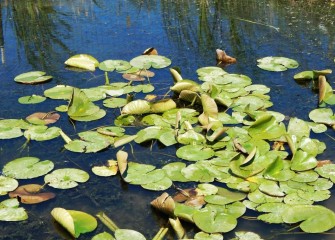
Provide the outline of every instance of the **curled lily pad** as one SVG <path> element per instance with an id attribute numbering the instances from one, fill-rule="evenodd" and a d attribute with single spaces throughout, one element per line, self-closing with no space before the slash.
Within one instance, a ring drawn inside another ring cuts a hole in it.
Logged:
<path id="1" fill-rule="evenodd" d="M 47 174 L 44 178 L 45 183 L 52 187 L 60 189 L 67 189 L 77 187 L 78 183 L 82 183 L 88 181 L 89 177 L 89 175 L 84 171 L 79 169 L 71 168 L 62 168 L 64 169 L 59 169 L 55 170 L 49 174 Z"/>
<path id="2" fill-rule="evenodd" d="M 170 65 L 171 64 L 171 60 L 163 56 L 157 55 L 142 55 L 132 59 L 130 62 L 131 65 L 140 69 L 148 69 L 151 67 L 158 69 L 160 68 L 164 68 Z"/>
<path id="3" fill-rule="evenodd" d="M 19 103 L 24 104 L 35 104 L 40 103 L 46 100 L 46 98 L 45 97 L 33 94 L 34 95 L 28 96 L 20 97 L 18 100 Z"/>
<path id="4" fill-rule="evenodd" d="M 55 194 L 51 192 L 40 192 L 43 188 L 43 186 L 38 184 L 26 184 L 28 185 L 23 185 L 19 186 L 16 190 L 9 193 L 10 198 L 19 198 L 19 199 L 22 203 L 29 204 L 34 204 L 49 200 L 55 197 Z"/>
<path id="5" fill-rule="evenodd" d="M 14 81 L 17 82 L 25 84 L 35 84 L 48 81 L 52 79 L 52 76 L 45 76 L 46 73 L 41 71 L 32 71 L 30 72 L 22 73 L 14 78 Z"/>
<path id="6" fill-rule="evenodd" d="M 51 212 L 51 214 L 55 220 L 65 228 L 73 237 L 78 238 L 81 234 L 85 233 L 90 232 L 96 229 L 97 225 L 97 221 L 96 218 L 91 215 L 81 211 L 71 210 L 67 210 L 63 208 L 54 208 Z"/>
<path id="7" fill-rule="evenodd" d="M 3 174 L 9 177 L 12 177 L 18 179 L 29 179 L 34 178 L 45 175 L 49 172 L 54 168 L 54 163 L 49 160 L 40 161 L 39 158 L 33 157 L 22 157 L 13 160 L 7 163 L 3 168 Z"/>
<path id="8" fill-rule="evenodd" d="M 278 71 L 284 71 L 288 69 L 293 69 L 298 67 L 299 65 L 297 61 L 284 57 L 265 57 L 257 60 L 258 64 L 257 66 L 262 69 L 264 70 L 280 72 Z"/>
<path id="9" fill-rule="evenodd" d="M 79 54 L 71 57 L 65 61 L 65 64 L 69 66 L 83 69 L 91 71 L 94 71 L 96 67 L 100 66 L 99 65 L 99 62 L 93 56 L 86 54 Z"/>
<path id="10" fill-rule="evenodd" d="M 92 172 L 96 175 L 106 177 L 116 175 L 118 171 L 118 165 L 116 161 L 114 160 L 108 160 L 107 165 L 105 166 L 96 166 L 92 167 Z"/>
<path id="11" fill-rule="evenodd" d="M 151 107 L 149 102 L 145 100 L 134 100 L 123 107 L 122 112 L 124 114 L 142 114 L 147 113 L 150 111 L 150 107 Z"/>
<path id="12" fill-rule="evenodd" d="M 4 176 L 0 176 L 0 196 L 3 195 L 4 195 L 11 191 L 15 190 L 18 186 L 18 181 L 16 179 L 9 177 Z"/>
<path id="13" fill-rule="evenodd" d="M 0 221 L 22 221 L 28 219 L 28 215 L 24 208 L 20 207 L 19 208 L 19 203 L 17 199 L 8 199 L 1 202 L 0 203 Z"/>

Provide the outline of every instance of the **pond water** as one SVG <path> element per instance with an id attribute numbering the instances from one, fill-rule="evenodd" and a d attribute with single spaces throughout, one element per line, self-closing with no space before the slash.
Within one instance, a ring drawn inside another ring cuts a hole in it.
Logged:
<path id="1" fill-rule="evenodd" d="M 289 117 L 298 117 L 308 121 L 308 113 L 317 107 L 318 93 L 313 91 L 309 85 L 300 85 L 293 80 L 293 74 L 305 70 L 320 69 L 334 69 L 335 43 L 335 1 L 253 0 L 192 0 L 186 1 L 150 0 L 76 0 L 72 1 L 58 0 L 33 0 L 19 1 L 1 0 L 0 44 L 1 50 L 0 77 L 0 118 L 22 118 L 38 111 L 51 111 L 61 103 L 57 101 L 46 101 L 39 104 L 26 106 L 18 103 L 18 97 L 35 94 L 42 95 L 44 90 L 59 84 L 71 85 L 82 89 L 105 84 L 103 71 L 87 72 L 75 72 L 65 68 L 64 61 L 74 54 L 87 53 L 101 61 L 111 59 L 129 60 L 139 55 L 148 47 L 155 47 L 160 54 L 172 59 L 172 65 L 180 67 L 184 78 L 197 80 L 197 68 L 216 65 L 215 50 L 219 47 L 238 60 L 224 69 L 230 73 L 244 74 L 250 77 L 254 84 L 264 84 L 271 88 L 270 95 L 274 105 L 271 109 L 282 113 Z M 11 140 L 0 140 L 0 167 L 17 157 L 30 156 L 53 160 L 57 168 L 74 167 L 90 172 L 90 181 L 72 190 L 52 190 L 58 195 L 55 199 L 36 205 L 25 205 L 30 219 L 22 222 L 0 222 L 1 239 L 65 239 L 55 229 L 50 212 L 55 207 L 79 210 L 94 214 L 102 210 L 121 227 L 140 231 L 150 240 L 161 227 L 167 225 L 168 218 L 150 207 L 149 203 L 162 193 L 144 190 L 140 187 L 123 183 L 120 177 L 100 178 L 91 173 L 91 167 L 114 158 L 118 149 L 110 149 L 94 154 L 79 154 L 63 150 L 64 141 L 60 138 L 43 142 L 32 141 L 24 149 L 25 137 Z M 288 232 L 291 226 L 270 224 L 242 219 L 234 231 L 225 235 L 225 239 L 230 239 L 235 231 L 243 230 L 256 232 L 265 239 L 335 239 L 332 235 L 320 234 L 316 235 Z M 128 160 L 161 166 L 176 159 L 174 155 L 175 148 L 162 148 L 159 144 L 135 146 Z M 297 60 L 300 65 L 298 69 L 277 73 L 264 71 L 258 68 L 256 60 L 266 56 L 283 56 Z M 70 136 L 76 138 L 76 133 L 99 126 L 112 124 L 119 110 L 108 110 L 107 116 L 98 122 L 76 123 L 75 129 L 64 115 L 57 124 Z M 53 76 L 52 81 L 36 85 L 25 85 L 14 83 L 13 78 L 21 73 L 36 70 L 44 71 Z M 151 81 L 156 89 L 156 94 L 165 94 L 173 82 L 168 69 L 158 72 Z M 327 143 L 327 149 L 319 159 L 333 159 L 335 143 L 330 137 L 335 137 L 334 131 L 330 130 L 325 134 L 319 134 L 316 138 Z M 95 234 L 108 230 L 100 223 L 93 233 L 81 235 L 80 239 L 91 239 Z M 190 239 L 197 230 L 191 224 L 186 224 Z M 335 210 L 333 197 L 322 204 Z M 20 183 L 43 183 L 43 177 L 33 181 L 20 181 Z M 166 239 L 176 239 L 171 230 Z M 334 87 L 334 77 L 330 74 L 329 82 Z M 177 187 L 195 186 L 195 184 L 182 184 Z M 111 74 L 111 82 L 120 76 Z M 131 152 L 131 147 L 127 145 L 124 150 Z M 4 200 L 8 196 L 1 196 L 0 201 Z"/>

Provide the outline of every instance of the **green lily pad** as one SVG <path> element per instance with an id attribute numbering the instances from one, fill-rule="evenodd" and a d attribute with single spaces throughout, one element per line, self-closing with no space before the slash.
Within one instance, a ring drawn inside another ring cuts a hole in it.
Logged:
<path id="1" fill-rule="evenodd" d="M 103 105 L 108 108 L 119 108 L 124 106 L 128 103 L 127 99 L 123 98 L 119 98 L 113 97 L 114 98 L 109 98 L 103 101 Z"/>
<path id="2" fill-rule="evenodd" d="M 24 104 L 35 104 L 40 103 L 46 100 L 46 98 L 45 97 L 33 94 L 34 95 L 28 96 L 20 97 L 18 100 L 19 103 Z"/>
<path id="3" fill-rule="evenodd" d="M 51 214 L 55 220 L 65 228 L 73 237 L 78 238 L 81 234 L 89 232 L 91 232 L 96 229 L 97 225 L 97 221 L 96 218 L 91 215 L 81 211 L 71 210 L 67 210 L 63 208 L 54 208 L 51 212 Z"/>
<path id="4" fill-rule="evenodd" d="M 223 235 L 222 235 L 218 233 L 213 233 L 211 234 L 203 232 L 199 232 L 194 235 L 194 240 L 223 240 Z"/>
<path id="5" fill-rule="evenodd" d="M 232 239 L 233 240 L 263 240 L 259 235 L 253 232 L 239 231 L 237 232 L 235 232 L 236 238 Z"/>
<path id="6" fill-rule="evenodd" d="M 224 205 L 228 204 L 242 200 L 246 197 L 246 194 L 240 192 L 236 192 L 230 191 L 226 189 L 222 188 L 218 188 L 218 190 L 217 194 L 213 195 L 209 195 L 205 196 L 205 201 L 208 203 L 219 205 Z"/>
<path id="7" fill-rule="evenodd" d="M 132 59 L 130 62 L 131 65 L 140 69 L 148 69 L 151 67 L 158 69 L 167 67 L 168 66 L 171 64 L 171 60 L 163 56 L 157 55 L 142 55 Z"/>
<path id="8" fill-rule="evenodd" d="M 80 138 L 80 140 L 73 140 L 63 146 L 69 151 L 76 152 L 88 153 L 97 152 L 107 148 L 108 147 L 113 143 L 113 139 L 107 136 L 94 131 L 85 131 L 87 132 L 82 132 L 78 134 Z"/>
<path id="9" fill-rule="evenodd" d="M 325 166 L 315 168 L 315 171 L 321 176 L 325 178 L 329 178 L 334 184 L 335 180 L 335 164 L 326 164 L 328 165 L 323 165 Z"/>
<path id="10" fill-rule="evenodd" d="M 299 65 L 300 64 L 296 61 L 295 60 L 284 57 L 265 57 L 257 60 L 258 64 L 257 66 L 262 69 L 265 70 L 270 71 L 274 71 L 278 72 L 280 71 L 284 71 L 288 69 L 293 69 L 298 67 Z"/>
<path id="11" fill-rule="evenodd" d="M 118 166 L 117 161 L 113 160 L 108 160 L 107 165 L 101 166 L 96 166 L 92 167 L 92 171 L 95 175 L 105 177 L 116 175 L 118 171 Z"/>
<path id="12" fill-rule="evenodd" d="M 118 72 L 126 71 L 132 67 L 129 62 L 122 60 L 106 60 L 102 62 L 100 62 L 99 67 L 99 69 L 103 71 L 107 71 L 111 72 L 115 70 Z"/>
<path id="13" fill-rule="evenodd" d="M 110 233 L 106 232 L 101 232 L 103 233 L 100 233 L 96 235 L 91 239 L 93 240 L 115 240 L 115 239 Z"/>
<path id="14" fill-rule="evenodd" d="M 160 169 L 155 169 L 155 167 L 151 165 L 142 164 L 131 162 L 129 163 L 128 164 L 128 168 L 126 177 L 124 179 L 125 181 L 130 183 L 132 184 L 141 185 L 153 183 L 158 182 L 163 179 L 166 175 L 164 170 Z"/>
<path id="15" fill-rule="evenodd" d="M 179 148 L 176 152 L 177 157 L 181 158 L 182 159 L 190 161 L 194 161 L 205 160 L 210 158 L 214 156 L 215 152 L 211 148 L 205 147 L 201 145 L 187 145 Z"/>
<path id="16" fill-rule="evenodd" d="M 73 90 L 73 88 L 72 86 L 60 85 L 55 85 L 57 86 L 48 89 L 44 91 L 44 95 L 49 98 L 54 99 L 60 99 L 67 100 L 71 99 L 72 94 Z"/>
<path id="17" fill-rule="evenodd" d="M 52 127 L 48 128 L 48 127 L 43 125 L 39 125 L 37 126 L 33 126 L 26 130 L 24 133 L 25 138 L 32 140 L 39 141 L 44 141 L 53 139 L 59 136 L 60 134 L 60 128 L 56 127 Z"/>
<path id="18" fill-rule="evenodd" d="M 71 57 L 65 61 L 65 64 L 69 66 L 83 69 L 91 71 L 95 71 L 95 68 L 99 66 L 99 62 L 93 56 L 86 54 L 79 54 Z"/>
<path id="19" fill-rule="evenodd" d="M 181 170 L 182 175 L 190 181 L 201 182 L 213 182 L 215 178 L 211 172 L 202 165 L 200 164 L 191 164 Z"/>
<path id="20" fill-rule="evenodd" d="M 52 76 L 45 76 L 46 73 L 41 71 L 33 71 L 29 72 L 23 73 L 14 78 L 14 81 L 17 82 L 25 84 L 35 84 L 44 82 L 48 81 L 52 79 Z"/>
<path id="21" fill-rule="evenodd" d="M 171 128 L 162 127 L 156 126 L 152 126 L 141 130 L 137 133 L 137 136 L 135 140 L 136 143 L 141 143 L 149 140 L 156 139 L 163 143 L 166 146 L 170 146 L 176 143 L 177 143 L 175 136 L 174 130 Z"/>
<path id="22" fill-rule="evenodd" d="M 323 123 L 327 125 L 331 126 L 335 125 L 335 117 L 333 113 L 332 109 L 328 108 L 319 108 L 312 110 L 309 114 L 309 118 L 313 121 L 317 123 Z"/>
<path id="23" fill-rule="evenodd" d="M 125 133 L 125 129 L 121 127 L 113 126 L 109 126 L 105 127 L 101 127 L 97 129 L 97 132 L 104 135 L 115 137 L 120 137 L 124 135 Z"/>
<path id="24" fill-rule="evenodd" d="M 0 221 L 22 221 L 28 219 L 28 215 L 24 208 L 20 207 L 19 206 L 19 201 L 15 198 L 11 199 L 8 199 L 1 202 L 0 203 Z"/>
<path id="25" fill-rule="evenodd" d="M 20 127 L 5 127 L 0 125 L 0 139 L 10 139 L 19 137 L 23 135 L 23 132 L 22 132 Z"/>
<path id="26" fill-rule="evenodd" d="M 207 82 L 214 82 L 215 79 L 223 75 L 227 74 L 228 73 L 221 68 L 219 67 L 204 67 L 197 69 L 197 71 L 196 71 L 198 75 L 200 80 Z"/>
<path id="27" fill-rule="evenodd" d="M 187 182 L 190 180 L 186 178 L 185 178 L 181 171 L 186 167 L 186 164 L 181 162 L 172 162 L 170 163 L 165 165 L 162 169 L 165 170 L 166 173 L 169 178 L 173 181 L 183 182 Z"/>
<path id="28" fill-rule="evenodd" d="M 250 135 L 254 138 L 267 139 L 273 139 L 278 138 L 285 134 L 286 132 L 284 125 L 278 124 L 274 116 L 268 115 L 264 115 L 258 119 L 249 127 L 248 131 Z"/>
<path id="29" fill-rule="evenodd" d="M 234 217 L 228 214 L 215 212 L 216 211 L 211 211 L 205 208 L 201 210 L 194 213 L 193 218 L 194 222 L 198 228 L 205 232 L 210 233 L 224 232 L 228 232 L 232 230 L 236 227 L 237 223 L 237 219 Z"/>
<path id="30" fill-rule="evenodd" d="M 304 232 L 313 233 L 319 233 L 327 231 L 331 229 L 335 226 L 335 216 L 334 212 L 322 206 L 298 205 L 294 206 L 285 209 L 282 213 L 283 218 L 284 222 L 292 224 L 292 223 L 296 223 L 301 222 L 300 227 Z"/>
<path id="31" fill-rule="evenodd" d="M 166 190 L 171 187 L 173 183 L 169 177 L 165 177 L 156 182 L 146 183 L 148 184 L 143 184 L 141 185 L 144 189 L 156 191 L 161 191 Z"/>
<path id="32" fill-rule="evenodd" d="M 18 186 L 19 185 L 17 180 L 13 178 L 4 176 L 0 176 L 0 197 L 1 195 L 5 195 L 9 192 L 15 190 Z"/>
<path id="33" fill-rule="evenodd" d="M 128 229 L 116 229 L 115 234 L 115 236 L 116 240 L 127 240 L 131 239 L 142 240 L 146 240 L 146 239 L 141 233 L 134 230 Z"/>
<path id="34" fill-rule="evenodd" d="M 100 108 L 90 101 L 86 95 L 83 91 L 77 88 L 73 88 L 73 90 L 71 98 L 68 109 L 68 114 L 71 118 L 74 117 L 82 117 L 96 114 L 100 109 Z"/>
<path id="35" fill-rule="evenodd" d="M 301 150 L 299 150 L 295 152 L 291 161 L 291 169 L 295 171 L 304 171 L 312 169 L 317 166 L 317 162 L 316 158 L 312 155 L 308 154 L 308 153 Z"/>
<path id="36" fill-rule="evenodd" d="M 89 175 L 84 171 L 79 169 L 71 168 L 62 168 L 64 169 L 59 169 L 55 170 L 49 174 L 47 174 L 44 178 L 44 182 L 48 184 L 49 186 L 60 189 L 66 189 L 73 188 L 79 185 L 78 184 L 78 183 L 82 183 L 88 181 L 89 177 Z"/>
<path id="37" fill-rule="evenodd" d="M 34 178 L 45 175 L 49 172 L 54 168 L 54 163 L 49 160 L 40 161 L 39 158 L 33 157 L 22 157 L 13 160 L 9 162 L 4 166 L 2 171 L 5 176 L 10 177 L 17 179 L 29 179 Z"/>

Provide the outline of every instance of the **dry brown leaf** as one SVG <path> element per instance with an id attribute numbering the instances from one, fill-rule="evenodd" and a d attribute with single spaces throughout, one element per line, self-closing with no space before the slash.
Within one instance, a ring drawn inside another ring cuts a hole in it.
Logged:
<path id="1" fill-rule="evenodd" d="M 152 47 L 150 48 L 149 48 L 145 50 L 144 51 L 142 54 L 143 55 L 158 55 L 158 51 L 154 48 Z"/>
<path id="2" fill-rule="evenodd" d="M 318 81 L 319 79 L 319 102 L 320 104 L 323 100 L 326 94 L 326 80 L 325 76 L 321 75 L 320 74 Z"/>
<path id="3" fill-rule="evenodd" d="M 234 58 L 230 56 L 227 55 L 226 52 L 220 49 L 217 49 L 216 52 L 216 58 L 218 63 L 217 64 L 224 67 L 225 66 L 230 65 L 228 64 L 233 64 L 237 62 L 236 58 Z"/>
<path id="4" fill-rule="evenodd" d="M 9 195 L 12 198 L 18 198 L 22 203 L 29 204 L 34 204 L 49 200 L 55 197 L 55 194 L 51 192 L 39 192 L 41 191 L 43 187 L 42 185 L 34 184 L 27 184 L 29 185 L 24 185 L 20 186 L 14 191 L 10 192 Z"/>
<path id="5" fill-rule="evenodd" d="M 120 150 L 119 150 L 116 155 L 118 166 L 121 176 L 123 177 L 123 175 L 127 168 L 127 163 L 128 153 L 124 151 Z"/>
<path id="6" fill-rule="evenodd" d="M 330 160 L 319 160 L 317 163 L 317 167 L 323 167 L 321 166 L 332 164 L 332 161 Z"/>
<path id="7" fill-rule="evenodd" d="M 168 193 L 164 192 L 163 194 L 152 201 L 151 204 L 154 208 L 160 211 L 169 215 L 173 215 L 173 214 L 175 207 L 175 202 L 172 198 Z"/>

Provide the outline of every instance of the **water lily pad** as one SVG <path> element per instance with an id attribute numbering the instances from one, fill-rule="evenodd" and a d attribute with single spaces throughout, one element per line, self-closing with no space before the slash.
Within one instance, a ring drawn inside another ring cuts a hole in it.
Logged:
<path id="1" fill-rule="evenodd" d="M 335 180 L 335 164 L 327 164 L 329 165 L 325 165 L 320 167 L 315 168 L 315 171 L 321 176 L 325 178 L 329 178 L 334 184 Z"/>
<path id="2" fill-rule="evenodd" d="M 190 180 L 186 178 L 185 178 L 181 171 L 186 167 L 186 164 L 181 162 L 173 162 L 168 164 L 167 164 L 161 169 L 165 170 L 165 171 L 167 175 L 172 181 L 187 182 Z"/>
<path id="3" fill-rule="evenodd" d="M 197 69 L 197 71 L 196 71 L 198 75 L 200 80 L 207 82 L 214 82 L 215 79 L 225 74 L 227 74 L 228 73 L 221 68 L 219 67 L 204 67 Z"/>
<path id="4" fill-rule="evenodd" d="M 239 231 L 237 232 L 235 232 L 236 238 L 233 239 L 235 240 L 263 240 L 259 235 L 253 232 Z"/>
<path id="5" fill-rule="evenodd" d="M 312 155 L 308 154 L 308 153 L 301 150 L 298 150 L 293 156 L 293 157 L 291 161 L 291 169 L 297 171 L 304 171 L 309 170 L 317 166 L 317 162 L 316 158 Z"/>
<path id="6" fill-rule="evenodd" d="M 128 229 L 116 229 L 115 234 L 115 236 L 116 240 L 127 240 L 131 239 L 142 240 L 146 240 L 146 239 L 141 233 L 134 230 Z"/>
<path id="7" fill-rule="evenodd" d="M 236 227 L 237 223 L 237 219 L 234 217 L 228 214 L 212 211 L 209 210 L 205 208 L 201 210 L 194 213 L 193 218 L 194 222 L 198 228 L 205 232 L 210 233 L 224 232 L 228 232 L 232 230 Z"/>
<path id="8" fill-rule="evenodd" d="M 129 62 L 122 60 L 106 60 L 102 62 L 100 62 L 99 67 L 99 69 L 103 71 L 107 71 L 111 72 L 115 70 L 119 72 L 124 71 L 125 71 L 131 68 L 131 66 Z"/>
<path id="9" fill-rule="evenodd" d="M 328 108 L 319 108 L 312 110 L 309 114 L 309 118 L 313 121 L 317 123 L 324 123 L 324 124 L 332 126 L 335 125 L 335 117 L 333 113 L 332 109 Z"/>
<path id="10" fill-rule="evenodd" d="M 224 205 L 228 204 L 242 200 L 246 197 L 246 194 L 239 192 L 234 192 L 224 188 L 218 188 L 218 192 L 214 195 L 209 195 L 205 196 L 205 201 L 208 203 L 219 205 Z"/>
<path id="11" fill-rule="evenodd" d="M 288 69 L 293 69 L 298 67 L 299 65 L 297 61 L 284 57 L 265 57 L 257 60 L 258 64 L 257 66 L 262 69 L 265 70 L 270 71 L 274 71 L 278 72 L 280 71 L 284 71 Z"/>
<path id="12" fill-rule="evenodd" d="M 118 166 L 117 161 L 113 160 L 108 160 L 107 165 L 103 166 L 96 166 L 92 167 L 92 172 L 96 175 L 104 177 L 112 176 L 117 174 L 118 170 Z"/>
<path id="13" fill-rule="evenodd" d="M 166 146 L 170 146 L 176 143 L 174 130 L 171 128 L 162 127 L 156 126 L 152 126 L 141 130 L 137 133 L 137 136 L 135 140 L 136 143 L 141 143 L 149 140 L 156 139 L 163 143 Z"/>
<path id="14" fill-rule="evenodd" d="M 97 225 L 97 221 L 96 218 L 91 215 L 81 211 L 71 210 L 65 210 L 67 209 L 56 207 L 58 208 L 54 208 L 51 212 L 52 217 L 70 233 L 73 237 L 78 238 L 81 234 L 85 233 L 90 232 L 96 229 Z"/>
<path id="15" fill-rule="evenodd" d="M 0 125 L 0 139 L 10 139 L 19 137 L 23 135 L 23 133 L 19 127 L 5 127 Z"/>
<path id="16" fill-rule="evenodd" d="M 17 199 L 8 199 L 1 202 L 0 203 L 0 221 L 22 221 L 28 219 L 28 215 L 24 208 L 20 207 L 19 208 L 19 203 Z"/>
<path id="17" fill-rule="evenodd" d="M 49 160 L 40 161 L 39 158 L 33 157 L 22 157 L 13 160 L 9 162 L 4 166 L 2 171 L 5 176 L 11 177 L 17 179 L 29 179 L 34 178 L 45 175 L 49 172 L 54 168 L 54 163 Z"/>
<path id="18" fill-rule="evenodd" d="M 43 112 L 36 112 L 26 117 L 26 120 L 31 123 L 34 124 L 38 124 L 45 125 L 54 123 L 59 120 L 60 116 L 58 113 L 51 112 L 47 113 Z"/>
<path id="19" fill-rule="evenodd" d="M 94 236 L 93 236 L 92 240 L 115 240 L 115 239 L 110 233 L 106 232 L 102 232 L 102 233 L 97 234 Z"/>
<path id="20" fill-rule="evenodd" d="M 53 139 L 59 136 L 60 134 L 60 128 L 56 127 L 52 127 L 48 128 L 48 127 L 43 125 L 39 125 L 37 126 L 33 126 L 28 129 L 24 132 L 24 136 L 28 139 L 38 141 L 44 141 Z"/>
<path id="21" fill-rule="evenodd" d="M 119 108 L 124 106 L 128 103 L 127 99 L 123 98 L 119 98 L 113 97 L 115 98 L 109 98 L 103 101 L 103 105 L 108 108 Z"/>
<path id="22" fill-rule="evenodd" d="M 268 115 L 264 115 L 258 119 L 249 127 L 248 131 L 250 135 L 254 138 L 269 139 L 273 139 L 278 138 L 285 134 L 286 132 L 284 125 L 278 124 L 274 116 Z"/>
<path id="23" fill-rule="evenodd" d="M 24 96 L 19 98 L 18 101 L 19 103 L 24 104 L 35 104 L 40 103 L 46 100 L 46 98 L 45 97 L 33 94 L 34 95 L 28 96 Z"/>
<path id="24" fill-rule="evenodd" d="M 132 184 L 141 185 L 154 183 L 158 182 L 163 179 L 166 175 L 164 170 L 160 169 L 155 169 L 147 168 L 148 166 L 144 164 L 139 164 L 129 163 L 128 166 L 127 176 L 123 179 L 126 181 Z M 135 168 L 136 169 L 138 170 L 136 172 Z"/>
<path id="25" fill-rule="evenodd" d="M 41 71 L 33 71 L 29 72 L 23 73 L 14 78 L 14 81 L 17 82 L 25 84 L 35 84 L 44 82 L 48 81 L 52 79 L 52 76 L 45 76 L 46 73 Z"/>
<path id="26" fill-rule="evenodd" d="M 157 55 L 142 55 L 132 59 L 130 62 L 131 65 L 140 69 L 148 69 L 151 67 L 158 69 L 160 68 L 164 68 L 170 65 L 171 64 L 171 60 L 163 56 Z"/>
<path id="27" fill-rule="evenodd" d="M 44 91 L 44 95 L 49 98 L 54 99 L 60 99 L 67 100 L 71 99 L 72 94 L 73 90 L 73 88 L 72 86 L 60 85 L 55 85 L 57 86 L 48 89 Z"/>
<path id="28" fill-rule="evenodd" d="M 194 161 L 205 160 L 210 158 L 214 156 L 215 152 L 211 148 L 205 147 L 201 145 L 188 145 L 180 147 L 176 152 L 176 155 L 180 158 L 185 159 L 183 160 Z"/>
<path id="29" fill-rule="evenodd" d="M 4 176 L 0 176 L 0 197 L 1 195 L 5 195 L 9 192 L 15 190 L 18 186 L 18 181 L 16 179 L 9 177 Z"/>
<path id="30" fill-rule="evenodd" d="M 109 126 L 105 127 L 101 127 L 97 129 L 97 132 L 104 135 L 115 137 L 120 137 L 124 135 L 125 133 L 125 129 L 120 127 L 114 126 Z"/>
<path id="31" fill-rule="evenodd" d="M 68 114 L 71 118 L 74 117 L 80 117 L 89 116 L 97 113 L 100 109 L 100 108 L 90 101 L 86 95 L 83 91 L 77 88 L 73 88 L 72 94 L 68 109 Z"/>
<path id="32" fill-rule="evenodd" d="M 87 132 L 82 132 L 78 134 L 80 138 L 80 141 L 79 139 L 71 141 L 63 146 L 65 147 L 65 148 L 70 151 L 77 152 L 88 153 L 97 152 L 102 150 L 108 147 L 113 143 L 113 139 L 107 136 L 94 131 L 85 131 Z"/>
<path id="33" fill-rule="evenodd" d="M 218 233 L 213 233 L 211 234 L 203 232 L 199 232 L 194 235 L 194 240 L 223 240 L 223 235 L 222 235 Z"/>
<path id="34" fill-rule="evenodd" d="M 89 177 L 89 175 L 84 171 L 79 169 L 71 168 L 62 168 L 64 169 L 59 169 L 55 170 L 49 174 L 47 174 L 44 178 L 44 182 L 48 184 L 49 186 L 60 189 L 66 189 L 73 188 L 79 185 L 78 184 L 78 183 L 82 183 L 88 181 Z"/>
<path id="35" fill-rule="evenodd" d="M 141 185 L 144 189 L 156 191 L 162 191 L 167 189 L 171 187 L 173 183 L 169 177 L 165 177 L 157 181 Z"/>
<path id="36" fill-rule="evenodd" d="M 86 54 L 79 54 L 71 57 L 65 61 L 65 64 L 69 66 L 83 69 L 91 71 L 95 71 L 95 68 L 99 66 L 99 62 L 93 56 Z"/>

